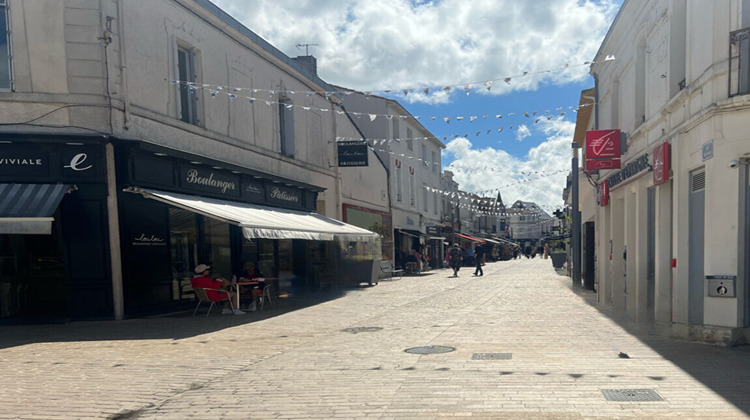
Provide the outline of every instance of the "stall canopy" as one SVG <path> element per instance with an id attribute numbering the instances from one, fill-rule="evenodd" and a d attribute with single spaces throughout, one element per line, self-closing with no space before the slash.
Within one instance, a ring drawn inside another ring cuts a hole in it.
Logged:
<path id="1" fill-rule="evenodd" d="M 481 239 L 479 239 L 469 236 L 461 234 L 456 234 L 457 236 L 476 242 L 485 243 L 485 240 Z"/>
<path id="2" fill-rule="evenodd" d="M 380 237 L 376 233 L 320 215 L 316 213 L 282 209 L 217 199 L 146 189 L 130 188 L 125 191 L 143 194 L 144 197 L 156 200 L 241 227 L 246 238 L 287 239 L 299 239 L 329 241 L 338 238 L 345 240 L 363 242 Z"/>
<path id="3" fill-rule="evenodd" d="M 0 184 L 0 234 L 51 234 L 51 228 L 53 220 L 53 215 L 65 194 L 69 191 L 70 186 L 63 184 Z"/>

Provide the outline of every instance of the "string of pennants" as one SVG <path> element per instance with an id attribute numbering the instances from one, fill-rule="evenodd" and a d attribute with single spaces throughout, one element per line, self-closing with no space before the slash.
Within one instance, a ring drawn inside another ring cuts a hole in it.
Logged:
<path id="1" fill-rule="evenodd" d="M 462 89 L 468 96 L 474 88 L 490 91 L 495 83 L 502 81 L 511 86 L 512 79 L 543 74 L 596 64 L 592 61 L 586 61 L 581 64 L 564 64 L 558 67 L 539 71 L 525 71 L 519 74 L 499 78 L 473 82 L 421 87 L 397 88 L 372 90 L 358 92 L 367 97 L 377 93 L 388 94 L 396 92 L 401 93 L 405 96 L 413 92 L 422 92 L 426 95 L 433 91 L 442 91 L 449 95 L 453 90 Z M 208 89 L 213 97 L 221 93 L 228 94 L 231 98 L 233 94 L 235 98 L 240 97 L 253 101 L 259 98 L 243 96 L 241 92 L 266 93 L 270 97 L 280 94 L 287 96 L 303 95 L 309 97 L 317 94 L 323 96 L 327 99 L 332 95 L 341 94 L 345 96 L 351 95 L 357 91 L 340 91 L 336 90 L 330 91 L 269 89 L 238 87 L 223 85 L 199 84 L 192 82 L 184 82 L 172 79 L 171 84 L 185 83 L 192 89 Z M 610 61 L 615 60 L 615 55 L 607 55 L 603 61 Z"/>
<path id="2" fill-rule="evenodd" d="M 420 116 L 383 114 L 336 110 L 332 111 L 339 115 L 349 115 L 355 118 L 367 117 L 371 122 L 379 118 L 390 120 L 397 118 L 404 121 L 410 118 L 417 120 L 425 119 L 434 120 L 442 120 L 448 124 L 452 121 L 460 122 L 465 121 L 472 123 L 478 119 L 485 120 L 489 118 L 501 119 L 505 117 L 522 116 L 530 120 L 533 118 L 535 125 L 541 121 L 564 117 L 568 111 L 577 112 L 582 108 L 593 106 L 592 102 L 568 107 L 560 106 L 542 111 L 530 111 L 512 112 L 504 114 L 496 114 L 477 116 Z M 478 136 L 482 134 L 488 135 L 496 130 L 500 133 L 507 129 L 511 130 L 520 128 L 527 125 L 524 123 L 481 130 L 475 132 L 443 136 L 442 140 L 454 139 L 460 137 Z M 320 108 L 270 100 L 260 100 L 269 107 L 280 105 L 289 110 L 298 109 L 309 111 L 332 112 L 327 108 Z M 253 105 L 259 98 L 243 96 L 227 91 L 221 85 L 214 90 L 209 90 L 212 98 L 222 95 L 227 95 L 232 103 L 239 98 L 245 99 Z M 399 138 L 393 139 L 370 139 L 374 142 L 382 143 L 394 141 L 440 139 L 431 135 L 430 137 Z M 201 90 L 212 89 L 208 85 L 200 86 L 191 82 L 185 82 L 173 80 L 171 84 L 187 84 L 191 90 Z M 362 138 L 341 138 L 341 141 L 366 140 Z"/>

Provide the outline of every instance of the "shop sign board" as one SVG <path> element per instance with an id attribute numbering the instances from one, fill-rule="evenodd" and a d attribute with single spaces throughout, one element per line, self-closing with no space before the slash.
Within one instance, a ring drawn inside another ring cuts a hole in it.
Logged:
<path id="1" fill-rule="evenodd" d="M 586 159 L 585 170 L 592 170 L 621 169 L 621 159 Z"/>
<path id="2" fill-rule="evenodd" d="M 339 167 L 357 167 L 368 166 L 368 151 L 366 142 L 362 141 L 342 141 L 337 143 L 338 155 L 338 163 Z"/>
<path id="3" fill-rule="evenodd" d="M 621 154 L 620 141 L 621 137 L 620 130 L 613 129 L 615 130 L 591 130 L 586 132 L 586 155 L 587 159 L 616 158 L 620 158 Z"/>
<path id="4" fill-rule="evenodd" d="M 609 188 L 613 188 L 621 183 L 645 170 L 649 169 L 650 167 L 648 160 L 648 154 L 644 154 L 629 163 L 620 171 L 607 178 Z"/>
<path id="5" fill-rule="evenodd" d="M 246 179 L 243 182 L 243 188 L 242 193 L 243 197 L 250 199 L 254 201 L 263 201 L 265 197 L 265 189 L 263 183 L 264 182 Z"/>
<path id="6" fill-rule="evenodd" d="M 668 182 L 669 178 L 670 164 L 670 143 L 665 142 L 654 149 L 653 156 L 653 184 L 656 186 Z"/>
<path id="7" fill-rule="evenodd" d="M 86 145 L 71 145 L 34 143 L 25 145 L 9 144 L 0 145 L 0 178 L 12 178 L 14 182 L 27 180 L 63 182 L 67 180 L 90 180 L 95 181 L 102 177 L 104 170 L 102 148 L 98 146 Z"/>
<path id="8" fill-rule="evenodd" d="M 186 189 L 217 194 L 221 196 L 240 196 L 240 177 L 235 175 L 231 175 L 215 171 L 210 169 L 197 166 L 185 165 L 180 165 L 180 172 L 181 186 Z"/>
<path id="9" fill-rule="evenodd" d="M 267 201 L 270 203 L 282 204 L 288 206 L 296 206 L 294 207 L 302 206 L 302 195 L 301 190 L 297 189 L 275 184 L 271 184 L 266 187 Z"/>
<path id="10" fill-rule="evenodd" d="M 440 234 L 440 227 L 438 226 L 425 226 L 426 232 L 427 234 L 432 235 L 436 235 Z"/>
<path id="11" fill-rule="evenodd" d="M 713 158 L 714 152 L 714 144 L 713 140 L 710 140 L 710 141 L 703 144 L 702 147 L 702 161 L 705 161 L 709 159 Z"/>

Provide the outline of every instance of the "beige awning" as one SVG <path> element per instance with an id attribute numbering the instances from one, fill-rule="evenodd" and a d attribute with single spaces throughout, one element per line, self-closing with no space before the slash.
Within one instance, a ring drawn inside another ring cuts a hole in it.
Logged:
<path id="1" fill-rule="evenodd" d="M 288 239 L 299 239 L 329 241 L 338 238 L 347 240 L 364 242 L 373 239 L 379 238 L 379 234 L 312 212 L 308 212 L 282 209 L 231 201 L 148 189 L 131 188 L 125 191 L 139 193 L 147 198 L 153 199 L 218 220 L 241 227 L 246 238 Z"/>

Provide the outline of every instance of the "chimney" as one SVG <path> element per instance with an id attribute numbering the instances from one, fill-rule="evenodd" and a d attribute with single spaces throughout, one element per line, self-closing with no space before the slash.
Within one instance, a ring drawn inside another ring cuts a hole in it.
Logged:
<path id="1" fill-rule="evenodd" d="M 313 74 L 317 76 L 317 61 L 315 57 L 311 55 L 305 56 L 298 56 L 293 59 L 303 68 L 307 70 Z"/>

